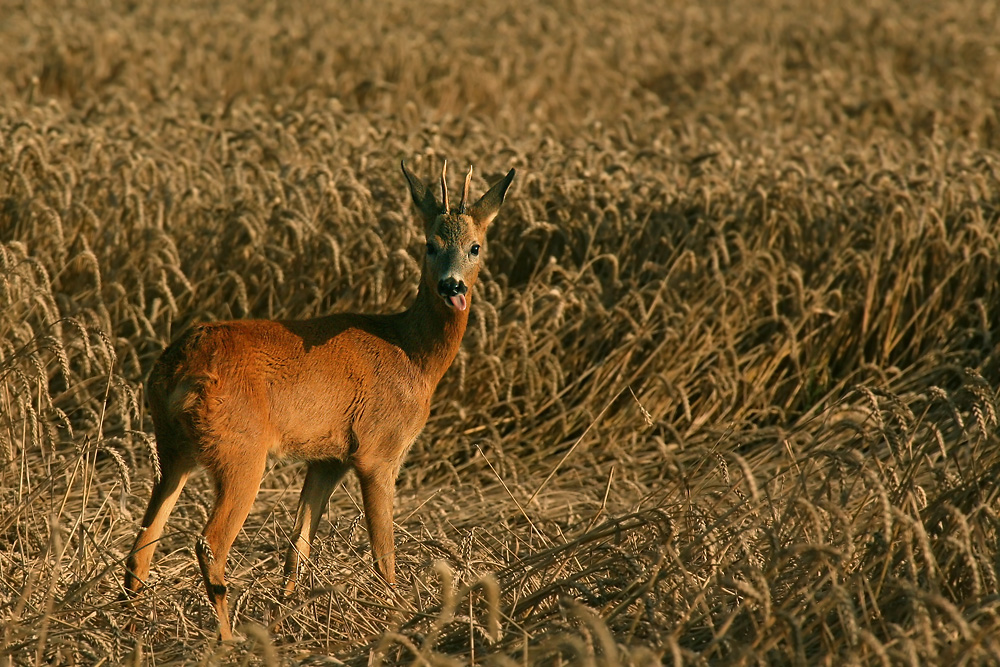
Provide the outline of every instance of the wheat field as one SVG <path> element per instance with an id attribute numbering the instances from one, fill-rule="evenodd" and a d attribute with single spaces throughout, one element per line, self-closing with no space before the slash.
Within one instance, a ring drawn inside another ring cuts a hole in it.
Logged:
<path id="1" fill-rule="evenodd" d="M 824 3 L 552 0 L 535 3 L 182 1 L 155 3 L 44 1 L 8 3 L 0 20 L 0 505 L 0 664 L 814 665 L 981 664 L 1000 661 L 1000 458 L 997 414 L 1000 356 L 1000 14 L 997 3 L 963 0 Z M 514 166 L 519 172 L 491 236 L 463 348 L 437 391 L 430 420 L 400 473 L 395 518 L 400 601 L 391 605 L 372 567 L 355 478 L 336 490 L 296 595 L 282 599 L 280 567 L 303 475 L 301 463 L 274 460 L 228 562 L 234 623 L 244 639 L 222 646 L 192 551 L 214 497 L 206 475 L 192 478 L 169 521 L 146 594 L 133 607 L 121 603 L 123 566 L 158 469 L 142 384 L 159 353 L 192 322 L 236 318 L 301 318 L 342 311 L 394 312 L 415 296 L 423 238 L 398 166 L 401 159 L 430 181 L 446 157 L 458 172 L 473 162 L 477 193 Z"/>

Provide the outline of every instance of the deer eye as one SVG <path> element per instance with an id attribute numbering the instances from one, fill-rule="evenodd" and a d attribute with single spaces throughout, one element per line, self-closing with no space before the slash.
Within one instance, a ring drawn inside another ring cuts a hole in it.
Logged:
<path id="1" fill-rule="evenodd" d="M 437 251 L 433 243 L 429 242 L 426 244 L 427 254 L 430 255 L 435 255 Z"/>
<path id="2" fill-rule="evenodd" d="M 480 245 L 478 244 L 473 244 L 473 245 L 470 250 L 470 253 L 474 256 L 478 256 L 480 249 Z"/>

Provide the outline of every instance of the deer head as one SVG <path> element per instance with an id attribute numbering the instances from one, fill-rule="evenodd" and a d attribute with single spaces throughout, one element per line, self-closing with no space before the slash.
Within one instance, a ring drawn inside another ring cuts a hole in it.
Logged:
<path id="1" fill-rule="evenodd" d="M 466 177 L 461 199 L 457 207 L 451 207 L 447 185 L 447 162 L 445 162 L 441 173 L 441 202 L 439 203 L 430 189 L 401 163 L 403 172 L 409 184 L 411 196 L 424 221 L 425 227 L 426 251 L 422 268 L 423 288 L 440 297 L 440 302 L 446 308 L 464 312 L 468 306 L 467 295 L 477 280 L 482 255 L 485 248 L 487 227 L 497 214 L 516 172 L 512 168 L 504 178 L 492 186 L 475 204 L 467 205 L 472 172 L 471 166 Z"/>

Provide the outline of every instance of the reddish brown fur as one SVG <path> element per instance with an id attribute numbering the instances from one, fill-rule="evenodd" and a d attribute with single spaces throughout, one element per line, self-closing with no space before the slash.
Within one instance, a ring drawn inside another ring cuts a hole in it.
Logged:
<path id="1" fill-rule="evenodd" d="M 259 489 L 268 453 L 309 461 L 285 566 L 286 593 L 293 592 L 301 560 L 308 557 L 311 542 L 333 488 L 350 467 L 359 475 L 368 529 L 377 571 L 389 585 L 395 584 L 392 512 L 395 480 L 403 458 L 428 418 L 433 391 L 456 355 L 467 324 L 469 310 L 452 307 L 438 285 L 445 277 L 465 282 L 469 301 L 479 268 L 478 246 L 485 246 L 485 229 L 497 212 L 514 174 L 513 170 L 465 213 L 464 200 L 456 213 L 442 208 L 425 185 L 404 168 L 411 194 L 424 219 L 429 249 L 416 299 L 407 311 L 390 315 L 337 314 L 305 321 L 237 321 L 198 325 L 187 331 L 164 351 L 151 373 L 148 392 L 162 470 L 127 565 L 125 588 L 133 594 L 141 590 L 148 575 L 156 542 L 192 468 L 203 465 L 216 482 L 217 499 L 196 550 L 208 594 L 219 617 L 222 639 L 231 639 L 224 572 L 227 555 Z"/>

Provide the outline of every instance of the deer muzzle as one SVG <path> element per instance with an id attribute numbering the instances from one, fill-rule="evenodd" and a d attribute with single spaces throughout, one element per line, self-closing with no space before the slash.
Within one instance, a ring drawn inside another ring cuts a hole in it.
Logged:
<path id="1" fill-rule="evenodd" d="M 468 290 L 467 285 L 463 282 L 450 277 L 439 281 L 438 288 L 439 294 L 449 306 L 461 311 L 465 310 L 468 306 L 468 301 L 466 297 Z"/>

